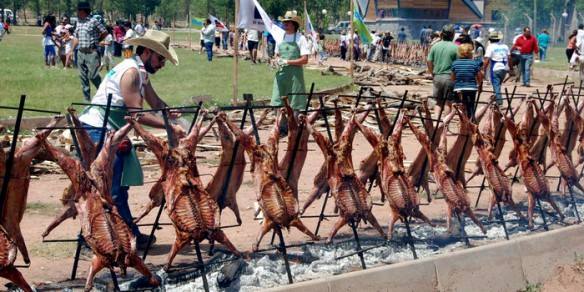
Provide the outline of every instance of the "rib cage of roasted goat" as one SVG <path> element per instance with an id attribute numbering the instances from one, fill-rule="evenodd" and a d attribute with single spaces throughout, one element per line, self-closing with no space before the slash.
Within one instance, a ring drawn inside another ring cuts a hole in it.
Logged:
<path id="1" fill-rule="evenodd" d="M 472 123 L 465 114 L 461 111 L 460 107 L 456 107 L 461 123 L 465 124 L 469 128 L 476 151 L 478 155 L 478 160 L 480 164 L 480 168 L 485 176 L 488 183 L 491 194 L 491 199 L 488 208 L 488 218 L 491 219 L 493 207 L 500 201 L 512 207 L 520 218 L 524 218 L 513 200 L 512 193 L 512 189 L 510 181 L 499 164 L 497 158 L 497 148 L 492 144 L 496 141 L 494 138 L 497 133 L 490 137 L 486 136 L 479 130 L 479 126 Z M 490 127 L 486 130 L 490 132 L 495 128 Z M 498 111 L 498 109 L 492 109 Z M 492 118 L 488 116 L 486 118 Z"/>
<path id="2" fill-rule="evenodd" d="M 385 238 L 387 237 L 372 212 L 372 200 L 370 195 L 366 190 L 364 185 L 359 179 L 355 173 L 352 160 L 352 146 L 356 124 L 354 113 L 349 122 L 343 131 L 338 141 L 334 143 L 313 128 L 312 131 L 313 136 L 317 144 L 323 153 L 327 164 L 327 175 L 328 183 L 338 209 L 340 213 L 340 217 L 334 226 L 326 242 L 331 242 L 338 231 L 341 228 L 347 223 L 356 224 L 361 221 L 368 222 Z"/>
<path id="3" fill-rule="evenodd" d="M 166 210 L 176 231 L 176 238 L 169 255 L 165 270 L 169 269 L 176 254 L 187 244 L 192 240 L 198 243 L 205 239 L 218 241 L 224 245 L 237 256 L 241 255 L 220 228 L 220 220 L 219 207 L 205 188 L 201 180 L 196 162 L 195 150 L 198 143 L 210 129 L 214 120 L 206 127 L 202 128 L 206 114 L 204 112 L 197 122 L 195 127 L 187 137 L 180 139 L 177 147 L 170 147 L 169 143 L 155 136 L 143 128 L 140 124 L 133 120 L 128 120 L 136 131 L 144 140 L 149 149 L 154 153 L 162 169 L 161 184 L 166 203 Z"/>
<path id="4" fill-rule="evenodd" d="M 409 217 L 414 217 L 434 226 L 426 216 L 419 210 L 419 199 L 413 185 L 405 173 L 404 160 L 405 156 L 401 145 L 402 129 L 407 118 L 402 115 L 395 127 L 392 134 L 386 138 L 384 134 L 380 135 L 376 135 L 373 131 L 357 122 L 358 127 L 375 150 L 377 159 L 379 159 L 378 166 L 380 170 L 380 188 L 384 196 L 388 199 L 391 210 L 391 217 L 388 229 L 388 237 L 392 237 L 394 225 L 399 220 L 409 220 Z M 380 107 L 379 111 L 384 111 Z"/>
<path id="5" fill-rule="evenodd" d="M 507 128 L 513 139 L 514 147 L 512 153 L 515 157 L 510 157 L 519 163 L 521 174 L 528 196 L 528 216 L 529 228 L 533 227 L 533 216 L 536 200 L 541 199 L 547 201 L 556 211 L 563 221 L 563 215 L 551 196 L 548 183 L 544 173 L 537 160 L 533 158 L 530 152 L 531 147 L 530 140 L 530 126 L 532 121 L 528 120 L 533 116 L 524 113 L 522 122 L 517 126 L 510 116 L 505 117 L 505 121 Z"/>
<path id="6" fill-rule="evenodd" d="M 109 133 L 97 157 L 87 169 L 77 160 L 56 149 L 50 143 L 45 143 L 46 150 L 50 153 L 72 182 L 75 205 L 81 225 L 83 237 L 94 253 L 85 288 L 86 292 L 92 289 L 94 276 L 102 269 L 106 267 L 112 271 L 115 266 L 120 267 L 122 274 L 126 273 L 126 267 L 133 267 L 148 278 L 148 283 L 153 286 L 159 286 L 159 280 L 153 276 L 136 253 L 136 240 L 130 229 L 119 214 L 111 198 L 111 186 L 113 163 L 113 159 L 116 151 L 131 128 L 130 125 L 126 125 L 114 134 Z"/>
<path id="7" fill-rule="evenodd" d="M 264 218 L 261 229 L 256 241 L 252 247 L 253 251 L 257 251 L 260 243 L 264 235 L 271 230 L 277 228 L 286 228 L 295 227 L 307 235 L 313 240 L 320 240 L 302 222 L 299 217 L 299 210 L 298 201 L 291 186 L 287 183 L 278 166 L 278 154 L 279 132 L 281 119 L 287 114 L 283 109 L 278 117 L 269 137 L 266 144 L 257 144 L 252 136 L 243 132 L 236 126 L 229 121 L 224 113 L 220 113 L 218 119 L 226 123 L 241 143 L 253 162 L 254 166 L 254 178 L 258 187 L 257 194 L 257 199 L 264 215 Z M 304 117 L 300 117 L 302 121 Z"/>
<path id="8" fill-rule="evenodd" d="M 452 214 L 458 215 L 466 214 L 481 230 L 484 234 L 486 232 L 482 224 L 475 215 L 470 206 L 469 199 L 461 182 L 457 180 L 454 172 L 446 165 L 447 149 L 446 131 L 442 131 L 441 140 L 440 144 L 437 148 L 432 145 L 427 135 L 418 129 L 418 127 L 408 120 L 409 126 L 427 154 L 428 155 L 430 170 L 433 175 L 439 190 L 441 191 L 445 198 L 447 205 L 447 227 L 450 233 L 452 230 Z M 457 113 L 453 110 L 445 119 L 445 125 Z"/>
<path id="9" fill-rule="evenodd" d="M 30 265 L 30 260 L 25 241 L 20 228 L 20 224 L 22 220 L 26 209 L 27 197 L 30 181 L 30 167 L 32 161 L 42 149 L 43 143 L 52 131 L 49 129 L 38 132 L 34 137 L 25 140 L 22 146 L 15 151 L 6 196 L 3 202 L 3 207 L 0 214 L 0 277 L 5 278 L 11 281 L 24 291 L 34 291 L 14 265 L 17 255 L 17 251 L 21 252 L 25 264 Z M 2 178 L 4 177 L 6 170 L 7 153 L 0 146 L 0 188 L 3 183 Z M 56 117 L 51 120 L 47 127 L 54 127 L 63 117 Z"/>

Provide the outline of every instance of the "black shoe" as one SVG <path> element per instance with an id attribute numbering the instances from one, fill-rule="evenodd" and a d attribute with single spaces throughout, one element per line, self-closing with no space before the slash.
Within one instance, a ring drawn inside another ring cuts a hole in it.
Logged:
<path id="1" fill-rule="evenodd" d="M 149 236 L 144 234 L 139 234 L 136 238 L 136 246 L 138 250 L 145 250 L 147 246 L 149 240 Z M 156 236 L 154 235 L 153 234 L 152 238 L 151 247 L 156 241 Z"/>

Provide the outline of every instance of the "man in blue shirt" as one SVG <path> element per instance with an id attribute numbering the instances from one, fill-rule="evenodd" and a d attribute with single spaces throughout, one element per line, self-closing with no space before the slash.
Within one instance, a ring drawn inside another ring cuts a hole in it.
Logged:
<path id="1" fill-rule="evenodd" d="M 549 33 L 548 33 L 546 29 L 544 29 L 537 37 L 538 42 L 539 46 L 539 56 L 541 61 L 545 61 L 547 53 L 547 49 L 549 45 L 550 39 Z"/>
<path id="2" fill-rule="evenodd" d="M 405 33 L 405 29 L 406 28 L 402 27 L 399 32 L 398 35 L 398 43 L 405 43 L 407 38 L 407 34 Z"/>

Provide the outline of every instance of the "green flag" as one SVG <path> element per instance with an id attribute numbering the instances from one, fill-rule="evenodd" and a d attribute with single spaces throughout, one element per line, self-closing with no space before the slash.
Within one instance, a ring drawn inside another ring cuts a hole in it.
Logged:
<path id="1" fill-rule="evenodd" d="M 360 13 L 359 4 L 356 2 L 354 2 L 353 21 L 353 25 L 356 32 L 359 36 L 363 44 L 370 44 L 372 41 L 372 36 L 364 22 L 364 20 Z"/>
<path id="2" fill-rule="evenodd" d="M 191 19 L 191 23 L 193 27 L 193 28 L 198 29 L 202 29 L 205 21 L 203 18 L 193 18 Z"/>

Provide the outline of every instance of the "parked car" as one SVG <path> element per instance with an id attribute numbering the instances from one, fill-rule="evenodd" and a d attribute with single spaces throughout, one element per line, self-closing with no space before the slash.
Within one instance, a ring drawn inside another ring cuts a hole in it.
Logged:
<path id="1" fill-rule="evenodd" d="M 344 29 L 344 31 L 348 31 L 350 28 L 350 21 L 339 21 L 333 28 L 329 28 L 329 33 L 334 34 L 340 34 Z"/>

